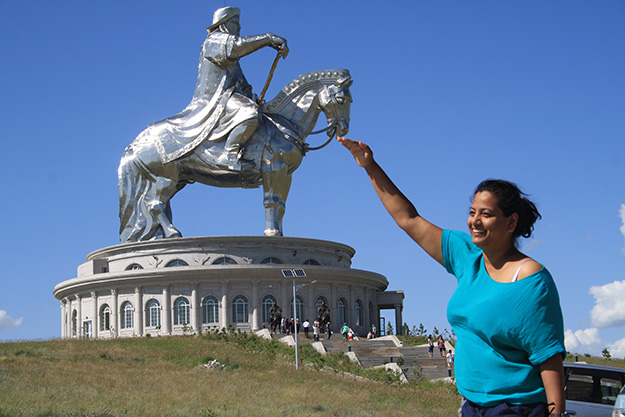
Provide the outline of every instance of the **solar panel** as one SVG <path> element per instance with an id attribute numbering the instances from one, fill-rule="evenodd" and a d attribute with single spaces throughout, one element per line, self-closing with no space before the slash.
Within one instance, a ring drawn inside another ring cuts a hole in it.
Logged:
<path id="1" fill-rule="evenodd" d="M 281 271 L 284 277 L 287 278 L 291 278 L 295 276 L 294 273 L 294 271 L 290 269 L 282 269 Z"/>
<path id="2" fill-rule="evenodd" d="M 306 274 L 304 270 L 302 269 L 294 269 L 293 272 L 294 273 L 296 277 L 306 277 Z"/>

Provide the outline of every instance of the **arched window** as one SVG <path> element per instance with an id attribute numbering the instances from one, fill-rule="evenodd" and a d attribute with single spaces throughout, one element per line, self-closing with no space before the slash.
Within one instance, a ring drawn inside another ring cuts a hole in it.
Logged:
<path id="1" fill-rule="evenodd" d="M 126 267 L 126 270 L 139 270 L 144 268 L 139 264 L 137 263 L 132 263 Z"/>
<path id="2" fill-rule="evenodd" d="M 100 328 L 99 326 L 100 331 L 110 330 L 110 316 L 111 310 L 108 304 L 104 304 L 100 309 Z"/>
<path id="3" fill-rule="evenodd" d="M 301 324 L 303 321 L 303 299 L 298 295 L 297 294 L 296 299 L 297 317 Z M 289 309 L 291 316 L 289 317 L 296 317 L 294 316 L 293 303 L 293 298 L 291 298 L 290 303 L 290 311 Z"/>
<path id="4" fill-rule="evenodd" d="M 320 296 L 316 299 L 315 306 L 316 310 L 315 314 L 318 316 L 319 309 L 324 302 L 328 308 L 329 307 L 328 302 L 326 298 L 322 296 Z"/>
<path id="5" fill-rule="evenodd" d="M 283 262 L 277 258 L 273 257 L 268 257 L 259 262 L 262 264 L 282 264 Z"/>
<path id="6" fill-rule="evenodd" d="M 146 327 L 157 327 L 161 326 L 161 307 L 159 302 L 155 299 L 151 299 L 146 306 Z"/>
<path id="7" fill-rule="evenodd" d="M 271 317 L 270 313 L 270 309 L 274 306 L 273 305 L 277 303 L 275 298 L 271 295 L 266 295 L 262 300 L 262 322 L 265 323 L 269 323 Z"/>
<path id="8" fill-rule="evenodd" d="M 229 257 L 225 256 L 221 256 L 221 257 L 215 259 L 212 263 L 214 265 L 220 265 L 237 264 L 237 262 L 233 259 Z"/>
<path id="9" fill-rule="evenodd" d="M 72 318 L 71 329 L 72 337 L 76 337 L 78 336 L 77 327 L 78 323 L 77 322 L 77 312 L 78 311 L 74 310 L 72 312 Z"/>
<path id="10" fill-rule="evenodd" d="M 175 300 L 174 305 L 174 325 L 186 325 L 190 323 L 190 308 L 189 301 L 184 297 L 180 297 Z"/>
<path id="11" fill-rule="evenodd" d="M 249 321 L 248 312 L 248 301 L 246 297 L 240 295 L 235 297 L 232 301 L 232 319 L 233 323 L 246 323 Z"/>
<path id="12" fill-rule="evenodd" d="M 361 301 L 357 300 L 355 304 L 355 318 L 356 322 L 355 323 L 356 326 L 362 326 L 364 325 L 364 321 L 363 317 L 364 317 L 363 305 Z"/>
<path id="13" fill-rule="evenodd" d="M 219 323 L 219 303 L 216 297 L 212 296 L 208 296 L 203 299 L 202 304 L 202 323 L 208 324 L 211 323 Z"/>
<path id="14" fill-rule="evenodd" d="M 166 267 L 173 267 L 188 266 L 188 264 L 186 261 L 179 259 L 174 259 L 166 264 Z"/>
<path id="15" fill-rule="evenodd" d="M 338 317 L 338 322 L 341 327 L 343 323 L 347 323 L 347 303 L 345 299 L 340 297 L 337 303 Z"/>
<path id="16" fill-rule="evenodd" d="M 121 309 L 121 321 L 120 319 L 122 329 L 128 329 L 134 327 L 134 308 L 131 302 L 127 301 L 122 304 Z"/>
<path id="17" fill-rule="evenodd" d="M 303 262 L 304 265 L 320 265 L 320 263 L 314 259 L 309 259 Z"/>

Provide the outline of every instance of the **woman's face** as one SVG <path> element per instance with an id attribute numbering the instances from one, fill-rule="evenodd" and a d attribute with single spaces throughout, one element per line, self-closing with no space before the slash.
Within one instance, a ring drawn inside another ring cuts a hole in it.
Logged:
<path id="1" fill-rule="evenodd" d="M 518 216 L 516 213 L 506 217 L 501 209 L 499 208 L 497 199 L 493 194 L 488 191 L 483 191 L 475 194 L 472 204 L 469 211 L 469 215 L 467 223 L 473 243 L 482 249 L 495 249 L 512 245 L 512 234 L 516 227 Z"/>

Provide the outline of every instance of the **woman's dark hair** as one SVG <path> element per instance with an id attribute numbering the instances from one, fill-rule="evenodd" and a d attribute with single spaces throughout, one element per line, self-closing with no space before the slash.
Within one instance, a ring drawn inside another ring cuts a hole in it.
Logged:
<path id="1" fill-rule="evenodd" d="M 505 216 L 509 216 L 514 213 L 518 213 L 518 221 L 512 237 L 516 240 L 519 237 L 529 238 L 534 230 L 534 224 L 541 216 L 533 202 L 526 198 L 527 194 L 523 193 L 516 184 L 508 181 L 495 179 L 488 179 L 481 182 L 476 188 L 473 195 L 479 192 L 488 191 L 497 198 L 499 207 Z"/>

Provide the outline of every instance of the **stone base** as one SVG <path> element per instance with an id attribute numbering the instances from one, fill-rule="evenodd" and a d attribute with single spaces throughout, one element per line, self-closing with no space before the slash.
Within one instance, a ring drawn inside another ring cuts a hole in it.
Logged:
<path id="1" fill-rule="evenodd" d="M 298 319 L 313 321 L 317 315 L 317 304 L 324 300 L 330 308 L 334 331 L 338 330 L 345 322 L 359 334 L 365 334 L 379 318 L 378 297 L 384 294 L 389 281 L 381 274 L 350 268 L 355 249 L 336 242 L 301 238 L 252 236 L 178 238 L 115 245 L 92 252 L 87 257 L 87 262 L 79 266 L 77 276 L 57 285 L 53 292 L 62 305 L 62 338 L 79 337 L 96 337 L 100 338 L 140 336 L 179 335 L 224 328 L 245 331 L 255 331 L 269 327 L 267 322 L 268 310 L 274 301 L 282 308 L 284 317 L 292 317 L 293 278 L 283 278 L 282 269 L 304 269 L 306 277 L 296 278 L 295 285 L 313 283 L 298 290 Z"/>

